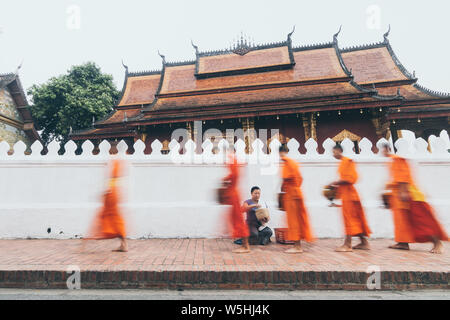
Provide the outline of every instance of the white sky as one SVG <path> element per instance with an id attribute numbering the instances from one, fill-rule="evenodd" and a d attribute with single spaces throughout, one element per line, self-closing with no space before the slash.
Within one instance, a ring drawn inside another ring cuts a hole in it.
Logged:
<path id="1" fill-rule="evenodd" d="M 64 73 L 72 65 L 94 60 L 106 72 L 112 74 L 119 89 L 122 87 L 124 72 L 121 63 L 122 57 L 131 71 L 159 69 L 161 65 L 158 49 L 165 55 L 168 61 L 194 59 L 194 51 L 190 44 L 190 39 L 194 40 L 201 51 L 226 48 L 242 31 L 257 43 L 283 41 L 295 23 L 297 29 L 292 38 L 295 45 L 330 41 L 341 23 L 344 27 L 339 37 L 340 47 L 381 41 L 389 23 L 392 28 L 389 38 L 396 54 L 409 71 L 416 71 L 420 83 L 434 90 L 449 91 L 450 60 L 448 56 L 450 45 L 448 39 L 450 2 L 434 0 L 423 1 L 331 0 L 300 1 L 232 0 L 151 1 L 133 0 L 122 1 L 116 0 L 18 0 L 12 1 L 0 0 L 0 73 L 13 72 L 20 62 L 25 61 L 20 73 L 25 89 L 29 88 L 32 84 L 45 82 L 50 77 Z M 76 13 L 70 9 L 74 4 L 80 11 L 79 29 L 77 28 Z M 379 19 L 374 11 L 379 10 Z"/>

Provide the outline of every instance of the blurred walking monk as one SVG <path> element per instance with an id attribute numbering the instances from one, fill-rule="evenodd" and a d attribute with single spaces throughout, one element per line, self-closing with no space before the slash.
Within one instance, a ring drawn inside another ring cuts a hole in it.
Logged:
<path id="1" fill-rule="evenodd" d="M 340 161 L 338 169 L 339 180 L 331 184 L 337 188 L 337 197 L 342 200 L 342 209 L 345 231 L 345 239 L 344 244 L 335 250 L 339 252 L 350 252 L 354 249 L 370 250 L 370 247 L 366 237 L 370 237 L 371 231 L 367 223 L 363 208 L 361 204 L 359 196 L 354 186 L 358 178 L 355 163 L 350 159 L 342 155 L 343 151 L 342 147 L 338 144 L 336 144 L 333 149 L 333 156 Z M 352 237 L 359 237 L 361 241 L 358 245 L 352 247 Z"/>
<path id="2" fill-rule="evenodd" d="M 93 225 L 88 237 L 85 239 L 108 239 L 119 238 L 121 243 L 119 248 L 113 251 L 127 252 L 128 248 L 126 240 L 125 225 L 121 211 L 119 207 L 120 199 L 119 180 L 123 173 L 123 165 L 122 161 L 118 159 L 111 160 L 111 170 L 107 189 L 103 196 L 103 205 L 96 217 Z"/>
<path id="3" fill-rule="evenodd" d="M 249 230 L 243 216 L 244 211 L 241 205 L 241 199 L 239 194 L 238 185 L 240 174 L 239 165 L 234 154 L 234 149 L 229 151 L 229 155 L 227 163 L 228 172 L 229 172 L 227 176 L 223 178 L 223 181 L 227 186 L 226 194 L 227 204 L 231 205 L 229 213 L 229 219 L 232 236 L 234 238 L 242 238 L 242 247 L 232 251 L 236 253 L 246 253 L 250 252 L 249 241 Z"/>
<path id="4" fill-rule="evenodd" d="M 390 158 L 389 169 L 391 180 L 387 188 L 393 192 L 390 198 L 389 205 L 393 213 L 395 238 L 396 244 L 389 248 L 398 249 L 409 250 L 409 243 L 415 243 L 432 242 L 434 246 L 430 252 L 440 254 L 443 250 L 443 246 L 441 241 L 448 241 L 448 236 L 436 218 L 430 205 L 426 202 L 423 194 L 417 189 L 412 178 L 410 167 L 407 160 L 391 153 L 390 146 L 386 143 L 382 148 L 383 155 Z"/>
<path id="5" fill-rule="evenodd" d="M 287 250 L 286 253 L 299 253 L 303 252 L 301 245 L 301 240 L 305 240 L 311 242 L 313 239 L 309 218 L 304 204 L 303 195 L 301 189 L 300 189 L 303 179 L 300 173 L 298 163 L 294 160 L 287 157 L 288 149 L 284 145 L 279 148 L 279 155 L 282 162 L 281 174 L 282 178 L 282 182 L 281 191 L 284 192 L 283 207 L 286 212 L 288 228 L 287 236 L 287 240 L 294 241 L 294 247 Z"/>

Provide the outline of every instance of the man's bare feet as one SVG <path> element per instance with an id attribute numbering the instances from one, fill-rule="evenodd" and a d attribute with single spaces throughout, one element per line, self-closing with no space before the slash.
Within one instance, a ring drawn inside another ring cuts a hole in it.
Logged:
<path id="1" fill-rule="evenodd" d="M 362 250 L 370 250 L 370 246 L 369 243 L 366 238 L 362 237 L 360 237 L 361 241 L 358 245 L 354 246 L 353 245 L 353 249 Z"/>
<path id="2" fill-rule="evenodd" d="M 352 247 L 347 245 L 343 245 L 335 249 L 336 252 L 352 252 Z"/>
<path id="3" fill-rule="evenodd" d="M 249 253 L 250 251 L 250 249 L 245 247 L 241 247 L 232 251 L 234 253 Z"/>
<path id="4" fill-rule="evenodd" d="M 302 253 L 303 251 L 301 247 L 293 247 L 285 251 L 285 253 L 292 254 Z"/>
<path id="5" fill-rule="evenodd" d="M 438 241 L 434 243 L 434 246 L 430 252 L 436 254 L 442 254 L 443 252 L 443 246 L 442 242 L 438 240 Z"/>
<path id="6" fill-rule="evenodd" d="M 389 248 L 394 249 L 405 250 L 409 250 L 409 244 L 407 243 L 399 243 L 389 246 Z"/>

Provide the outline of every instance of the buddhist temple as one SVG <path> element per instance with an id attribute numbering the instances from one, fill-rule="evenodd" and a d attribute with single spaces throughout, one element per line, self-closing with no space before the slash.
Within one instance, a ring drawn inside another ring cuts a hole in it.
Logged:
<path id="1" fill-rule="evenodd" d="M 201 123 L 203 133 L 212 127 L 224 134 L 226 129 L 256 129 L 256 136 L 261 129 L 279 129 L 278 138 L 285 142 L 294 137 L 302 144 L 311 137 L 317 140 L 320 149 L 324 140 L 329 137 L 336 141 L 341 141 L 346 137 L 357 143 L 363 136 L 375 142 L 381 137 L 397 139 L 400 130 L 411 130 L 425 139 L 449 127 L 450 111 L 450 95 L 432 91 L 417 84 L 417 78 L 403 67 L 393 51 L 388 38 L 389 31 L 385 33 L 382 41 L 378 43 L 341 49 L 338 45 L 338 31 L 328 43 L 296 46 L 291 42 L 292 31 L 283 42 L 255 45 L 241 37 L 231 48 L 218 51 L 202 51 L 192 42 L 195 59 L 181 62 L 168 62 L 162 54 L 162 70 L 143 72 L 130 72 L 125 64 L 125 78 L 121 97 L 111 114 L 93 124 L 92 128 L 74 132 L 71 139 L 81 141 L 89 139 L 95 143 L 107 138 L 112 142 L 124 139 L 130 146 L 139 138 L 147 144 L 146 153 L 151 151 L 150 143 L 159 138 L 166 150 L 173 131 L 178 128 L 186 128 L 192 138 L 197 136 L 195 123 Z M 268 142 L 271 136 L 263 141 Z"/>
<path id="2" fill-rule="evenodd" d="M 5 141 L 9 143 L 11 147 L 20 140 L 24 142 L 28 147 L 36 140 L 40 140 L 39 135 L 34 125 L 30 110 L 29 110 L 26 96 L 23 89 L 17 72 L 15 73 L 0 74 L 0 142 Z"/>

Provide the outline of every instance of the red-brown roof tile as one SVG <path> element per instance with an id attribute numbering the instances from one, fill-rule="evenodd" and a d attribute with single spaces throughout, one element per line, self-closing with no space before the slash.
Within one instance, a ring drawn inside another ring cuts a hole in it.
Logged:
<path id="1" fill-rule="evenodd" d="M 107 119 L 103 121 L 98 122 L 98 123 L 105 124 L 118 123 L 123 122 L 125 118 L 125 113 L 127 119 L 130 118 L 135 117 L 140 114 L 141 110 L 141 108 L 136 108 L 138 109 L 125 109 L 115 110 L 115 112 Z"/>
<path id="2" fill-rule="evenodd" d="M 155 95 L 159 85 L 160 79 L 160 74 L 151 74 L 153 75 L 136 76 L 132 77 L 128 77 L 124 93 L 119 104 L 119 106 L 133 105 L 146 104 L 153 102 Z"/>
<path id="3" fill-rule="evenodd" d="M 309 50 L 294 52 L 295 65 L 292 69 L 286 70 L 270 71 L 257 73 L 201 79 L 195 77 L 195 64 L 170 67 L 166 68 L 163 82 L 160 94 L 174 93 L 179 92 L 237 87 L 243 87 L 251 85 L 256 85 L 303 81 L 321 79 L 338 78 L 347 76 L 340 64 L 334 48 L 322 48 L 324 49 Z"/>
<path id="4" fill-rule="evenodd" d="M 206 74 L 217 73 L 227 71 L 249 69 L 266 67 L 271 66 L 287 65 L 291 63 L 289 55 L 289 50 L 287 46 L 278 47 L 251 51 L 243 55 L 233 53 L 199 57 L 198 62 L 198 74 Z"/>
<path id="5" fill-rule="evenodd" d="M 407 99 L 408 100 L 413 100 L 434 99 L 438 99 L 438 97 L 435 97 L 428 94 L 418 89 L 413 85 L 412 84 L 408 84 L 408 85 L 397 86 L 393 87 L 383 87 L 377 88 L 377 91 L 382 95 L 394 95 L 397 93 L 397 89 L 399 89 L 401 95 Z"/>
<path id="6" fill-rule="evenodd" d="M 282 87 L 254 90 L 249 90 L 234 92 L 206 94 L 159 98 L 151 110 L 172 109 L 178 109 L 215 106 L 222 105 L 238 105 L 250 103 L 310 98 L 318 97 L 335 96 L 361 93 L 357 89 L 348 82 L 340 82 L 336 83 L 322 84 L 287 87 Z"/>
<path id="7" fill-rule="evenodd" d="M 354 81 L 360 84 L 404 80 L 409 79 L 401 71 L 393 60 L 391 55 L 386 47 L 382 46 L 383 47 L 372 48 L 361 50 L 342 52 L 342 55 L 344 62 L 348 69 L 351 69 L 354 76 Z"/>

